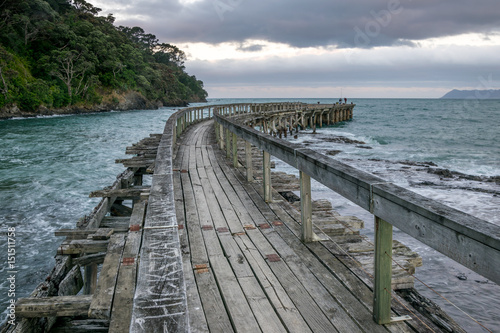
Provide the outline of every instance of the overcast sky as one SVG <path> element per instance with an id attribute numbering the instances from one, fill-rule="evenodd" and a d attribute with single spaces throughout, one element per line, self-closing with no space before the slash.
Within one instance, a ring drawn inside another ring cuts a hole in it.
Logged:
<path id="1" fill-rule="evenodd" d="M 147 32 L 155 34 L 161 41 L 179 46 L 189 56 L 186 65 L 188 73 L 203 81 L 210 98 L 236 97 L 331 97 L 338 98 L 341 93 L 347 97 L 415 98 L 440 97 L 452 89 L 500 89 L 500 0 L 357 0 L 353 1 L 323 0 L 86 0 L 104 11 L 100 15 L 114 14 L 117 25 L 140 26 Z"/>

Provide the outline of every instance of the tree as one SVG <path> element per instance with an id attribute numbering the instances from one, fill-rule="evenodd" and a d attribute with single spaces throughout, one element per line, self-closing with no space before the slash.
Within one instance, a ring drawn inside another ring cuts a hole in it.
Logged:
<path id="1" fill-rule="evenodd" d="M 12 60 L 12 56 L 6 51 L 2 48 L 0 46 L 0 78 L 2 82 L 3 86 L 0 90 L 4 96 L 4 100 L 7 101 L 8 99 L 8 94 L 9 92 L 8 85 L 4 76 L 3 68 L 8 68 L 8 62 Z"/>
<path id="2" fill-rule="evenodd" d="M 91 75 L 88 79 L 86 74 L 92 70 L 94 66 L 91 62 L 87 61 L 82 57 L 82 53 L 78 53 L 74 50 L 66 50 L 62 51 L 55 51 L 53 52 L 57 67 L 52 70 L 51 74 L 61 80 L 66 85 L 68 94 L 71 102 L 75 96 L 79 96 L 85 93 L 88 89 L 90 84 L 95 81 L 95 77 Z"/>
<path id="3" fill-rule="evenodd" d="M 157 62 L 163 63 L 168 65 L 173 64 L 181 68 L 184 68 L 184 63 L 186 59 L 186 56 L 184 52 L 174 45 L 166 43 L 161 44 L 157 45 L 154 51 L 154 56 Z"/>
<path id="4" fill-rule="evenodd" d="M 8 94 L 8 88 L 7 84 L 3 75 L 2 68 L 2 64 L 0 64 L 0 77 L 2 81 L 3 85 L 3 88 L 1 89 L 0 90 L 4 96 L 5 98 L 5 100 L 7 100 Z"/>
<path id="5" fill-rule="evenodd" d="M 206 95 L 201 82 L 185 73 L 184 63 L 186 59 L 184 52 L 175 46 L 167 43 L 160 43 L 156 36 L 145 31 L 140 27 L 114 27 L 114 16 L 97 16 L 102 11 L 85 0 L 0 0 L 0 108 L 9 102 L 27 110 L 36 110 L 41 104 L 50 107 L 59 107 L 72 103 L 95 104 L 112 91 L 122 91 L 131 90 L 138 91 L 151 100 L 161 101 L 166 104 L 179 103 L 183 100 L 201 100 Z"/>
<path id="6" fill-rule="evenodd" d="M 142 28 L 138 27 L 132 27 L 132 28 L 121 26 L 117 28 L 124 33 L 129 39 L 143 50 L 149 52 L 147 53 L 152 53 L 154 49 L 158 46 L 159 41 L 154 34 L 147 34 Z"/>
<path id="7" fill-rule="evenodd" d="M 16 18 L 19 22 L 21 26 L 24 37 L 24 45 L 27 46 L 29 41 L 35 40 L 36 36 L 39 32 L 39 30 L 37 26 L 33 24 L 31 18 L 27 16 L 23 15 L 17 15 Z"/>
<path id="8" fill-rule="evenodd" d="M 3 1 L 0 0 L 0 31 L 4 29 L 4 28 L 8 23 L 11 17 L 11 11 L 7 6 L 7 0 L 3 0 Z"/>
<path id="9" fill-rule="evenodd" d="M 91 4 L 87 2 L 84 0 L 72 0 L 73 5 L 79 12 L 89 14 L 96 16 L 102 11 L 102 9 L 95 7 Z"/>

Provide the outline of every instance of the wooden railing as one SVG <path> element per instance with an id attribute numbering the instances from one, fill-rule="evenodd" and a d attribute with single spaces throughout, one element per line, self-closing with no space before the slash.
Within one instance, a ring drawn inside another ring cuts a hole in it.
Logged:
<path id="1" fill-rule="evenodd" d="M 246 140 L 246 166 L 248 179 L 252 179 L 250 152 L 251 144 L 263 151 L 263 176 L 265 199 L 271 201 L 270 156 L 274 156 L 300 170 L 302 226 L 302 238 L 304 242 L 313 241 L 310 179 L 313 178 L 371 213 L 375 216 L 375 254 L 374 319 L 378 324 L 391 323 L 390 312 L 392 267 L 391 262 L 393 226 L 494 282 L 500 285 L 500 227 L 437 202 L 304 147 L 282 140 L 261 132 L 247 125 L 244 120 L 255 118 L 263 112 L 299 112 L 323 107 L 319 105 L 307 105 L 300 103 L 273 103 L 269 104 L 234 104 L 184 109 L 176 114 L 176 125 L 174 130 L 179 135 L 191 122 L 214 117 L 217 137 L 221 148 L 226 148 L 227 156 L 233 155 L 235 165 L 237 164 L 236 149 L 236 137 Z M 332 105 L 330 109 L 346 107 L 341 105 Z M 232 140 L 227 140 L 231 134 Z"/>

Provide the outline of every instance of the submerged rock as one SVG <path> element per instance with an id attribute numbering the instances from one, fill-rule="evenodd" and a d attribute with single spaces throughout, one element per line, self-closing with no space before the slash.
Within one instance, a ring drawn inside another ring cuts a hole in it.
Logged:
<path id="1" fill-rule="evenodd" d="M 341 150 L 330 150 L 326 152 L 326 155 L 330 156 L 334 156 L 342 152 Z"/>
<path id="2" fill-rule="evenodd" d="M 278 193 L 286 200 L 291 203 L 293 203 L 297 201 L 300 201 L 300 197 L 297 196 L 294 192 L 290 191 L 284 191 Z"/>
<path id="3" fill-rule="evenodd" d="M 454 176 L 453 174 L 450 170 L 446 169 L 437 168 L 435 169 L 429 169 L 428 172 L 429 173 L 435 174 L 439 176 L 441 176 L 445 178 L 454 178 Z"/>
<path id="4" fill-rule="evenodd" d="M 350 139 L 346 137 L 342 136 L 327 136 L 329 137 L 324 136 L 326 137 L 321 137 L 319 140 L 326 142 L 337 143 L 356 144 L 364 145 L 366 143 L 362 141 Z"/>

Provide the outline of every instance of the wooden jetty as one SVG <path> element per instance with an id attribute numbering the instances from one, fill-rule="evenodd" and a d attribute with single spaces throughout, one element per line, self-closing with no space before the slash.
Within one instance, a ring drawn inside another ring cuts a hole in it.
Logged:
<path id="1" fill-rule="evenodd" d="M 354 105 L 308 105 L 300 103 L 270 103 L 266 104 L 239 104 L 186 108 L 176 113 L 168 120 L 163 134 L 155 134 L 126 149 L 134 158 L 116 161 L 127 168 L 110 187 L 89 194 L 102 199 L 92 213 L 79 221 L 76 229 L 58 230 L 55 235 L 66 237 L 57 251 L 56 267 L 28 298 L 19 299 L 16 305 L 17 326 L 3 326 L 2 332 L 387 332 L 463 332 L 447 315 L 434 308 L 428 317 L 392 289 L 409 288 L 408 284 L 394 283 L 391 259 L 401 246 L 392 242 L 392 224 L 499 284 L 500 266 L 491 263 L 500 263 L 500 228 L 407 191 L 319 154 L 275 137 L 306 128 L 352 119 Z M 311 201 L 311 176 L 374 214 L 377 228 L 373 260 L 363 267 L 348 248 L 365 248 L 356 239 L 359 220 L 339 217 L 323 204 Z M 300 169 L 300 207 L 292 206 L 272 185 L 271 154 Z M 404 254 L 409 272 L 418 265 L 418 256 Z"/>

